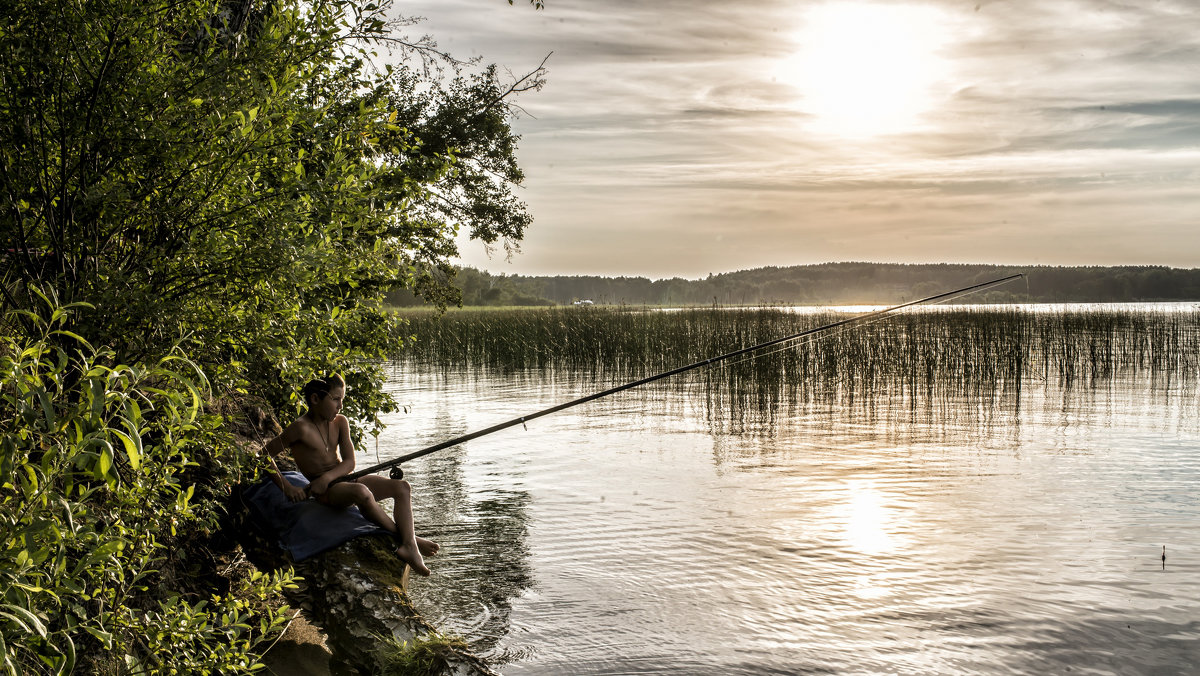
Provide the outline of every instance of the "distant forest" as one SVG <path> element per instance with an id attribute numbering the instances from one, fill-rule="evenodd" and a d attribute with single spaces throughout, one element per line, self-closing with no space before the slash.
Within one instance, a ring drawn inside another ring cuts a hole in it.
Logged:
<path id="1" fill-rule="evenodd" d="M 762 268 L 726 273 L 695 280 L 673 278 L 654 281 L 644 277 L 552 276 L 495 275 L 468 267 L 459 270 L 453 284 L 462 292 L 462 304 L 472 306 L 527 306 L 569 304 L 588 299 L 596 304 L 678 306 L 721 305 L 802 305 L 891 304 L 912 300 L 1023 271 L 1028 277 L 970 296 L 971 303 L 1191 301 L 1200 300 L 1200 269 L 1182 269 L 1157 266 L 1085 267 L 1026 267 L 954 264 L 893 264 L 856 262 Z M 388 295 L 393 306 L 420 305 L 421 301 L 405 291 Z"/>

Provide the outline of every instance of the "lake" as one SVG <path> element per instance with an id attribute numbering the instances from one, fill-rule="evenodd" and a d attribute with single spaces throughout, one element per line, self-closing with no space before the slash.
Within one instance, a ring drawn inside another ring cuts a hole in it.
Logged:
<path id="1" fill-rule="evenodd" d="M 970 387 L 931 387 L 928 379 L 834 374 L 788 387 L 767 386 L 735 367 L 712 366 L 560 412 L 405 464 L 406 478 L 413 482 L 418 532 L 443 544 L 443 553 L 428 560 L 434 576 L 411 582 L 413 604 L 443 630 L 460 635 L 504 674 L 850 674 L 1011 673 L 1192 674 L 1200 663 L 1200 502 L 1200 406 L 1194 362 L 1168 359 L 1140 368 L 1124 362 L 1081 378 L 1032 353 L 1018 371 L 970 376 Z M 404 410 L 388 416 L 385 434 L 359 450 L 359 468 L 614 385 L 630 374 L 580 366 L 517 366 L 416 359 L 393 365 L 389 388 Z M 1174 322 L 1176 350 L 1191 350 L 1199 322 L 1193 309 L 1158 310 Z M 934 375 L 940 382 L 968 378 L 948 368 Z M 827 346 L 818 340 L 804 348 L 819 355 Z"/>

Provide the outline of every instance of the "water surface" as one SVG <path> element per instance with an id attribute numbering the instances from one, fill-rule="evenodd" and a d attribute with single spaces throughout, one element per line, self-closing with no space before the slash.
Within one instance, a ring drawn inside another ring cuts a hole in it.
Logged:
<path id="1" fill-rule="evenodd" d="M 419 532 L 443 543 L 444 553 L 429 560 L 434 576 L 412 584 L 415 605 L 445 630 L 462 635 L 505 674 L 1037 673 L 1130 674 L 1193 673 L 1200 662 L 1200 509 L 1194 497 L 1200 474 L 1200 402 L 1191 379 L 1127 372 L 1082 386 L 1031 373 L 1021 387 L 924 397 L 902 387 L 836 391 L 803 400 L 715 386 L 723 370 L 714 368 L 694 376 L 650 385 L 531 422 L 404 465 L 414 489 Z M 393 415 L 377 446 L 361 449 L 360 467 L 592 392 L 596 383 L 581 373 L 399 364 L 390 389 L 407 410 Z"/>

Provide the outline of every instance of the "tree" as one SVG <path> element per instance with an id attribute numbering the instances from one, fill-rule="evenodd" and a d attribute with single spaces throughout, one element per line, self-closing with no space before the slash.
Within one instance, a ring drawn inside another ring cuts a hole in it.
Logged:
<path id="1" fill-rule="evenodd" d="M 345 412 L 359 423 L 375 421 L 391 404 L 382 391 L 381 360 L 401 348 L 402 325 L 379 306 L 386 290 L 408 287 L 445 302 L 453 297 L 441 288 L 458 226 L 485 241 L 515 246 L 530 220 L 509 190 L 522 177 L 513 159 L 515 139 L 507 123 L 511 95 L 540 86 L 540 71 L 505 86 L 491 69 L 472 76 L 428 39 L 409 41 L 397 32 L 410 22 L 389 20 L 390 3 L 347 0 L 10 0 L 0 32 L 0 471 L 0 672 L 69 673 L 73 668 L 140 673 L 238 673 L 254 669 L 254 644 L 282 627 L 283 614 L 264 600 L 288 583 L 287 575 L 206 585 L 217 565 L 207 544 L 216 541 L 227 487 L 256 470 L 233 442 L 222 404 L 242 393 L 258 394 L 280 409 L 295 404 L 294 388 L 317 374 L 342 370 L 355 393 Z M 379 65 L 385 48 L 400 59 L 392 67 Z"/>
<path id="2" fill-rule="evenodd" d="M 221 390 L 253 390 L 277 402 L 297 383 L 330 369 L 344 370 L 358 393 L 358 418 L 371 419 L 386 405 L 372 364 L 396 351 L 402 335 L 395 320 L 377 308 L 388 289 L 409 288 L 444 303 L 456 299 L 444 282 L 459 226 L 485 242 L 516 246 L 530 218 L 510 190 L 522 177 L 514 158 L 515 138 L 508 124 L 510 96 L 541 85 L 541 70 L 504 86 L 491 68 L 472 76 L 428 39 L 408 40 L 398 32 L 412 22 L 389 20 L 391 2 L 268 0 L 104 0 L 79 4 L 62 0 L 18 0 L 0 31 L 0 231 L 4 250 L 3 309 L 37 306 L 33 287 L 52 288 L 64 303 L 87 301 L 97 309 L 81 315 L 76 329 L 113 349 L 119 360 L 153 359 L 181 343 Z M 380 66 L 385 49 L 398 65 Z"/>

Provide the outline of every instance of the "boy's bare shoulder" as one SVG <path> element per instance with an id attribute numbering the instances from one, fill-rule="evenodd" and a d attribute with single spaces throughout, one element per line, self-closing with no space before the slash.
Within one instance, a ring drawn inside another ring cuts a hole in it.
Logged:
<path id="1" fill-rule="evenodd" d="M 304 419 L 304 415 L 293 420 L 284 430 L 284 434 L 293 436 L 297 435 L 306 429 L 310 423 Z"/>
<path id="2" fill-rule="evenodd" d="M 304 441 L 314 433 L 315 428 L 312 422 L 301 416 L 287 426 L 281 436 L 286 446 L 289 447 L 299 442 Z"/>
<path id="3" fill-rule="evenodd" d="M 348 419 L 343 415 L 338 413 L 333 420 L 337 436 L 340 439 L 350 434 Z"/>

